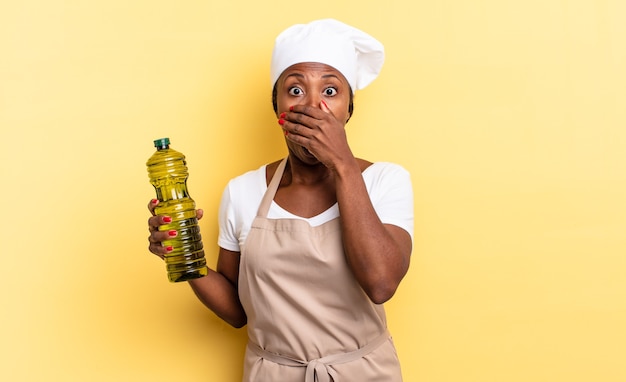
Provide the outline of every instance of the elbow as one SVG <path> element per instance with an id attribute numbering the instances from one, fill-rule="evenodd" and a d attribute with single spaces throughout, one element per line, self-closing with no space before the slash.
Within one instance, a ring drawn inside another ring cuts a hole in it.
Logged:
<path id="1" fill-rule="evenodd" d="M 369 275 L 373 276 L 367 280 L 363 280 L 361 284 L 364 291 L 372 302 L 379 305 L 389 301 L 395 294 L 399 286 L 407 271 L 407 267 L 404 267 L 400 270 L 393 272 L 381 273 L 377 275 Z"/>
<path id="2" fill-rule="evenodd" d="M 240 308 L 242 309 L 232 316 L 231 315 L 230 319 L 226 321 L 233 327 L 237 329 L 239 329 L 243 327 L 247 324 L 247 316 L 245 312 L 244 313 L 243 308 Z"/>
<path id="3" fill-rule="evenodd" d="M 382 283 L 377 283 L 371 287 L 366 289 L 365 292 L 371 301 L 375 304 L 379 305 L 384 303 L 390 300 L 396 292 L 398 285 L 397 283 L 384 283 L 380 282 Z"/>
<path id="4" fill-rule="evenodd" d="M 406 269 L 401 272 L 395 273 L 385 275 L 381 274 L 376 277 L 371 278 L 367 281 L 365 281 L 361 284 L 364 291 L 372 302 L 379 305 L 389 301 L 395 294 L 401 281 L 406 273 Z"/>
<path id="5" fill-rule="evenodd" d="M 234 319 L 226 320 L 225 321 L 234 328 L 239 329 L 244 327 L 247 323 L 247 317 L 245 316 L 242 317 Z"/>

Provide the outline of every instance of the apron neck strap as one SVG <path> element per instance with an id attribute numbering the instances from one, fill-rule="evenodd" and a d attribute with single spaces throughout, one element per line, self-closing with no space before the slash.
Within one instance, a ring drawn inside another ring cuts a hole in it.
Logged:
<path id="1" fill-rule="evenodd" d="M 263 217 L 267 217 L 270 206 L 279 186 L 287 162 L 287 158 L 284 158 L 279 164 L 269 184 L 266 192 L 263 197 L 256 216 Z"/>

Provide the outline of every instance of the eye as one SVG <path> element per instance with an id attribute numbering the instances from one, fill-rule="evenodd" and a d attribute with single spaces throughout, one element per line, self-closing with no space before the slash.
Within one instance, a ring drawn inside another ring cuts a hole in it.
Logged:
<path id="1" fill-rule="evenodd" d="M 289 89 L 289 94 L 293 96 L 299 96 L 303 94 L 303 90 L 300 88 L 295 86 L 290 88 Z"/>
<path id="2" fill-rule="evenodd" d="M 331 96 L 331 97 L 336 95 L 337 93 L 337 89 L 333 87 L 329 87 L 325 89 L 324 88 L 323 94 L 326 96 Z"/>

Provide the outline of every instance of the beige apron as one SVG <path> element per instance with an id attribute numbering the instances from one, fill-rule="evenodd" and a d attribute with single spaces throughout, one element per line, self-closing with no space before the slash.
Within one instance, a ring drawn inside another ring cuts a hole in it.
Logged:
<path id="1" fill-rule="evenodd" d="M 246 350 L 243 382 L 250 382 L 383 382 L 397 382 L 402 380 L 399 363 L 392 340 L 386 328 L 386 319 L 383 307 L 372 303 L 360 287 L 347 265 L 343 249 L 339 217 L 314 228 L 301 219 L 268 219 L 267 215 L 285 169 L 286 159 L 280 163 L 263 198 L 247 238 L 242 246 L 239 279 L 239 296 L 247 315 L 249 343 Z"/>

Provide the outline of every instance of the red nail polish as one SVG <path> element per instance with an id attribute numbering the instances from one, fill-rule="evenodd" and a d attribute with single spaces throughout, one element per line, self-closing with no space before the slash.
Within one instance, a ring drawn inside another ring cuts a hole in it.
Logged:
<path id="1" fill-rule="evenodd" d="M 169 232 L 168 230 L 168 235 L 172 237 L 175 236 L 177 236 L 177 231 L 175 230 L 170 230 Z"/>
<path id="2" fill-rule="evenodd" d="M 285 120 L 281 118 L 281 119 L 278 120 L 278 122 L 281 126 L 285 124 Z"/>
<path id="3" fill-rule="evenodd" d="M 286 136 L 290 133 L 286 130 L 284 132 L 285 137 Z"/>
<path id="4" fill-rule="evenodd" d="M 284 112 L 282 112 L 279 117 L 280 118 L 282 119 L 286 117 L 286 113 Z"/>
<path id="5" fill-rule="evenodd" d="M 167 249 L 165 250 L 169 252 L 173 251 L 173 246 L 168 246 L 164 249 Z"/>
<path id="6" fill-rule="evenodd" d="M 170 217 L 166 217 L 168 216 L 164 217 L 163 216 L 163 221 L 166 223 L 170 223 L 172 222 L 172 218 Z"/>
<path id="7" fill-rule="evenodd" d="M 324 100 L 321 100 L 322 104 L 327 108 L 328 108 L 328 106 Z"/>
<path id="8" fill-rule="evenodd" d="M 158 203 L 158 199 L 152 199 L 151 202 L 153 204 L 157 204 Z"/>
<path id="9" fill-rule="evenodd" d="M 295 106 L 290 106 L 289 109 L 291 111 L 293 111 L 294 107 Z"/>

